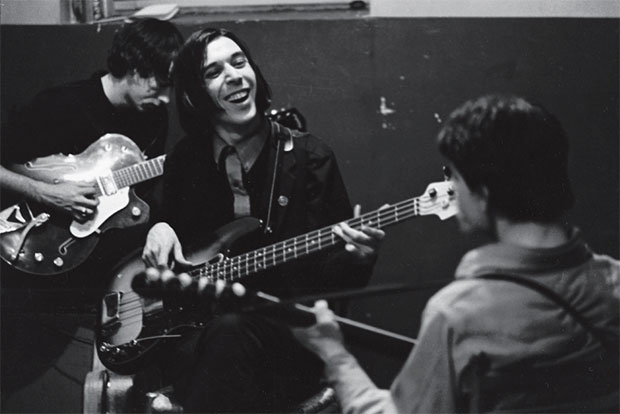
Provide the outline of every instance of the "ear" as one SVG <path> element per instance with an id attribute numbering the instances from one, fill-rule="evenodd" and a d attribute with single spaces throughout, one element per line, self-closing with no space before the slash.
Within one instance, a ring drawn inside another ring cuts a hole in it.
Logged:
<path id="1" fill-rule="evenodd" d="M 480 210 L 486 212 L 488 211 L 489 201 L 489 190 L 487 186 L 486 185 L 482 185 L 473 190 L 471 190 L 472 192 L 475 196 L 479 204 L 480 208 Z"/>

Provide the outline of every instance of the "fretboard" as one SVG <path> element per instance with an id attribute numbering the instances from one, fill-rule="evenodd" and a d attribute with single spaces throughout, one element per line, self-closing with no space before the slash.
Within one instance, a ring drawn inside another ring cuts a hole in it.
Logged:
<path id="1" fill-rule="evenodd" d="M 241 255 L 226 259 L 216 264 L 210 264 L 190 272 L 190 275 L 198 277 L 206 277 L 211 280 L 219 279 L 233 281 L 315 253 L 342 243 L 342 239 L 334 233 L 333 226 L 329 226 L 292 238 Z M 442 202 L 449 202 L 448 196 L 431 197 L 424 195 L 409 199 L 351 219 L 345 222 L 351 227 L 358 230 L 365 226 L 379 228 L 383 228 L 407 219 L 421 215 L 435 214 L 437 209 L 442 207 Z M 445 198 L 445 200 L 438 200 L 438 198 Z"/>
<path id="2" fill-rule="evenodd" d="M 166 155 L 162 155 L 155 158 L 113 171 L 113 179 L 118 189 L 134 185 L 141 182 L 154 178 L 163 174 L 163 168 Z"/>

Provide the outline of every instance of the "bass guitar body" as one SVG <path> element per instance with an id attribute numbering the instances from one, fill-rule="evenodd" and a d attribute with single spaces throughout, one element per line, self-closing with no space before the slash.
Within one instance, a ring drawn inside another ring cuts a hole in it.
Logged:
<path id="1" fill-rule="evenodd" d="M 154 352 L 167 342 L 180 340 L 188 330 L 201 329 L 209 316 L 209 311 L 196 306 L 190 306 L 184 302 L 176 302 L 171 299 L 157 299 L 142 297 L 132 289 L 132 282 L 135 276 L 145 271 L 145 265 L 141 258 L 142 249 L 132 253 L 114 269 L 111 275 L 111 283 L 100 304 L 96 339 L 99 358 L 106 367 L 116 372 L 124 374 L 132 373 L 149 362 L 158 354 Z M 227 254 L 241 242 L 251 238 L 261 227 L 260 221 L 254 218 L 246 217 L 232 222 L 216 231 L 203 247 L 191 250 L 186 256 L 197 268 L 207 263 L 215 263 L 224 259 Z"/>
<path id="2" fill-rule="evenodd" d="M 109 229 L 127 227 L 147 222 L 149 215 L 149 206 L 134 194 L 133 188 L 125 187 L 111 194 L 100 193 L 99 198 L 99 205 L 93 217 L 84 223 L 75 222 L 67 215 L 33 203 L 23 201 L 0 212 L 1 233 L 0 238 L 0 254 L 2 259 L 10 265 L 24 272 L 39 275 L 53 275 L 65 272 L 74 268 L 85 260 L 92 252 L 98 243 L 101 233 Z M 89 146 L 85 151 L 78 155 L 64 155 L 60 154 L 39 158 L 14 167 L 13 171 L 39 181 L 55 184 L 63 182 L 98 182 L 102 185 L 101 178 L 115 171 L 143 161 L 144 157 L 138 146 L 128 138 L 119 134 L 107 134 Z"/>

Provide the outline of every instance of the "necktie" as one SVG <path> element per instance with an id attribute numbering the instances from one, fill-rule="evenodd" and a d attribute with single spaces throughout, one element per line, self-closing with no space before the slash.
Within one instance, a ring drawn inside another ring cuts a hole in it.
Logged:
<path id="1" fill-rule="evenodd" d="M 243 184 L 243 172 L 241 163 L 238 154 L 233 146 L 227 146 L 222 149 L 219 160 L 219 167 L 221 168 L 225 165 L 228 181 L 234 197 L 234 214 L 235 218 L 250 216 L 250 202 L 249 195 Z"/>

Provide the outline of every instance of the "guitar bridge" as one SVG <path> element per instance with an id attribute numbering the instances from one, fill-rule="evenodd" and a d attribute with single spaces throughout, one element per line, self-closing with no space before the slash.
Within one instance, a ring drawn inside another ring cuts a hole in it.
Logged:
<path id="1" fill-rule="evenodd" d="M 11 262 L 15 262 L 18 258 L 29 233 L 33 228 L 38 227 L 44 223 L 47 222 L 50 217 L 49 213 L 41 213 L 32 219 L 26 226 L 21 233 L 18 241 L 13 253 L 10 258 Z"/>

